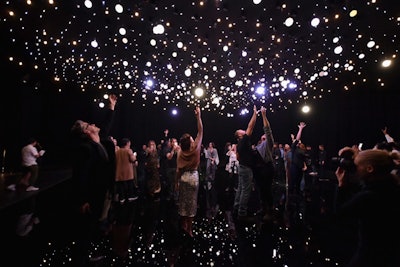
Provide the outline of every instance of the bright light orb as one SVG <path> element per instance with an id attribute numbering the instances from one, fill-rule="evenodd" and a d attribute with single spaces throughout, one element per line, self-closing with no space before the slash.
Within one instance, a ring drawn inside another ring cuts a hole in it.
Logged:
<path id="1" fill-rule="evenodd" d="M 313 18 L 311 22 L 311 26 L 316 27 L 319 25 L 320 21 L 320 19 L 318 18 Z"/>
<path id="2" fill-rule="evenodd" d="M 178 113 L 177 108 L 176 110 L 175 108 L 171 110 L 171 114 L 174 116 L 176 116 Z"/>
<path id="3" fill-rule="evenodd" d="M 309 113 L 310 111 L 310 107 L 308 105 L 304 105 L 301 110 L 302 110 L 303 113 Z"/>
<path id="4" fill-rule="evenodd" d="M 165 30 L 164 26 L 160 24 L 159 24 L 153 27 L 153 33 L 156 34 L 163 34 Z"/>
<path id="5" fill-rule="evenodd" d="M 259 95 L 264 95 L 265 93 L 265 88 L 262 86 L 260 86 L 256 88 L 256 93 Z"/>
<path id="6" fill-rule="evenodd" d="M 121 35 L 125 35 L 126 33 L 126 29 L 124 28 L 120 28 L 119 31 L 120 36 Z"/>
<path id="7" fill-rule="evenodd" d="M 123 11 L 123 6 L 120 4 L 116 4 L 115 7 L 115 11 L 118 13 L 122 13 Z"/>
<path id="8" fill-rule="evenodd" d="M 182 42 L 178 42 L 177 45 L 178 48 L 182 48 L 183 47 L 183 43 Z"/>
<path id="9" fill-rule="evenodd" d="M 190 77 L 191 75 L 191 69 L 186 69 L 185 72 L 184 71 L 186 77 Z"/>
<path id="10" fill-rule="evenodd" d="M 204 95 L 204 91 L 203 88 L 199 87 L 197 87 L 194 92 L 195 94 L 195 96 L 200 97 L 202 97 Z"/>
<path id="11" fill-rule="evenodd" d="M 256 4 L 256 5 L 261 3 L 263 1 L 261 0 L 253 0 L 253 3 Z"/>
<path id="12" fill-rule="evenodd" d="M 263 58 L 260 58 L 258 63 L 260 64 L 258 65 L 264 65 L 265 61 Z"/>
<path id="13" fill-rule="evenodd" d="M 390 59 L 386 59 L 388 60 L 384 60 L 382 63 L 382 67 L 386 68 L 390 66 L 392 62 Z"/>
<path id="14" fill-rule="evenodd" d="M 339 37 L 334 37 L 333 39 L 333 43 L 338 43 L 339 41 Z"/>
<path id="15" fill-rule="evenodd" d="M 103 62 L 101 61 L 97 61 L 96 65 L 98 66 L 96 67 L 102 67 L 103 66 Z"/>
<path id="16" fill-rule="evenodd" d="M 96 40 L 92 40 L 94 41 L 91 41 L 91 45 L 93 48 L 97 48 L 98 46 L 98 42 Z"/>
<path id="17" fill-rule="evenodd" d="M 368 42 L 367 45 L 368 48 L 371 48 L 375 46 L 375 41 L 372 40 Z"/>
<path id="18" fill-rule="evenodd" d="M 230 78 L 234 78 L 236 75 L 236 71 L 234 70 L 230 70 L 228 75 L 229 75 Z"/>
<path id="19" fill-rule="evenodd" d="M 358 59 L 363 59 L 365 56 L 366 55 L 362 53 L 361 54 L 360 53 L 358 57 L 360 58 Z"/>
<path id="20" fill-rule="evenodd" d="M 357 10 L 354 9 L 350 11 L 349 15 L 350 17 L 354 17 L 357 16 L 358 13 Z"/>
<path id="21" fill-rule="evenodd" d="M 339 54 L 342 53 L 343 49 L 342 46 L 337 46 L 336 48 L 335 46 L 334 52 L 335 54 Z"/>
<path id="22" fill-rule="evenodd" d="M 151 39 L 150 41 L 150 45 L 153 46 L 157 45 L 156 44 L 156 40 L 155 39 Z"/>
<path id="23" fill-rule="evenodd" d="M 247 56 L 247 52 L 246 51 L 242 51 L 242 57 L 246 57 Z"/>
<path id="24" fill-rule="evenodd" d="M 289 17 L 285 20 L 284 24 L 285 26 L 290 27 L 293 25 L 294 21 L 294 19 L 290 17 Z"/>
<path id="25" fill-rule="evenodd" d="M 89 0 L 85 0 L 84 4 L 86 8 L 92 8 L 92 2 Z"/>

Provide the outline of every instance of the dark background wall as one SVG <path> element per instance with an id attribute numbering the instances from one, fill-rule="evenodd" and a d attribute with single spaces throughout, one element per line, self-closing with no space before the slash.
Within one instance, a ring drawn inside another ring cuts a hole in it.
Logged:
<path id="1" fill-rule="evenodd" d="M 0 147 L 1 157 L 6 149 L 5 166 L 7 170 L 18 170 L 20 161 L 20 150 L 30 136 L 37 137 L 47 152 L 42 160 L 42 164 L 51 165 L 68 165 L 69 149 L 69 130 L 75 120 L 80 119 L 95 122 L 101 117 L 102 111 L 93 100 L 93 96 L 79 91 L 73 84 L 61 92 L 57 92 L 57 86 L 39 77 L 23 83 L 23 77 L 17 70 L 3 69 L 2 72 L 9 82 L 3 88 L 0 115 L 1 126 L 0 135 Z M 364 148 L 370 148 L 376 143 L 384 140 L 381 129 L 387 125 L 390 134 L 397 140 L 400 135 L 400 126 L 398 122 L 400 111 L 398 104 L 400 100 L 400 94 L 397 89 L 398 78 L 394 78 L 384 87 L 377 87 L 371 84 L 365 84 L 361 87 L 346 91 L 339 88 L 335 93 L 329 93 L 315 101 L 307 100 L 312 110 L 309 114 L 300 113 L 301 104 L 292 104 L 287 110 L 278 110 L 268 115 L 272 126 L 275 139 L 281 143 L 290 143 L 290 133 L 297 133 L 297 126 L 300 121 L 305 121 L 308 126 L 304 129 L 302 141 L 316 149 L 318 144 L 325 144 L 330 156 L 334 156 L 341 147 L 364 142 Z M 122 98 L 118 101 L 116 109 L 116 119 L 111 134 L 118 139 L 125 137 L 131 138 L 136 149 L 151 139 L 160 140 L 164 129 L 169 128 L 171 137 L 178 137 L 185 132 L 196 134 L 196 129 L 193 108 L 181 109 L 179 115 L 171 116 L 169 111 L 160 106 L 140 103 L 132 103 Z M 234 142 L 233 133 L 238 128 L 246 128 L 250 115 L 228 118 L 212 112 L 203 111 L 204 131 L 204 145 L 213 140 L 221 152 L 227 141 Z M 255 141 L 262 132 L 262 122 L 259 118 L 254 135 Z"/>

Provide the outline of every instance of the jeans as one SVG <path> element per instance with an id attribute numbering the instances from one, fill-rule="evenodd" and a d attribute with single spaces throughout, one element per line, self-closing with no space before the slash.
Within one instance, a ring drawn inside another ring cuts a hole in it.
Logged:
<path id="1" fill-rule="evenodd" d="M 241 216 L 247 216 L 248 204 L 248 203 L 252 189 L 253 173 L 252 169 L 249 167 L 243 165 L 239 165 L 238 188 L 236 192 L 234 203 L 234 209 L 238 209 L 238 215 Z"/>

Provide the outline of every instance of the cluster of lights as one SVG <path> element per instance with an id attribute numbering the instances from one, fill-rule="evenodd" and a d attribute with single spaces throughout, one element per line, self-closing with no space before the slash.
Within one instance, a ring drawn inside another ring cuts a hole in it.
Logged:
<path id="1" fill-rule="evenodd" d="M 133 103 L 140 101 L 145 105 L 182 106 L 200 105 L 204 108 L 230 117 L 255 104 L 265 106 L 272 111 L 286 108 L 290 105 L 321 98 L 323 94 L 372 82 L 367 69 L 387 68 L 394 65 L 398 51 L 398 34 L 400 20 L 375 2 L 361 1 L 351 7 L 338 3 L 309 4 L 292 1 L 281 3 L 260 0 L 231 2 L 217 1 L 166 1 L 137 3 L 130 1 L 113 2 L 84 0 L 64 3 L 50 1 L 45 5 L 28 1 L 24 4 L 10 0 L 0 3 L 1 10 L 7 10 L 7 15 L 0 18 L 2 31 L 9 40 L 9 46 L 16 49 L 6 50 L 11 63 L 36 71 L 49 72 L 57 90 L 63 92 L 63 82 L 74 83 L 83 91 L 116 92 L 122 97 L 130 97 Z M 349 74 L 353 77 L 351 83 L 341 84 L 341 77 Z M 384 85 L 383 78 L 378 76 L 379 84 Z"/>

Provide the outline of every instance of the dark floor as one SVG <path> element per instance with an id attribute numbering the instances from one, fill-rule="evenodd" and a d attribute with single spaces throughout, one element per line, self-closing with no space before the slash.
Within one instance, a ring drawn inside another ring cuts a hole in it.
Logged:
<path id="1" fill-rule="evenodd" d="M 275 210 L 274 221 L 270 223 L 264 223 L 259 219 L 248 222 L 236 222 L 236 234 L 229 231 L 224 212 L 220 210 L 213 220 L 206 219 L 202 207 L 202 197 L 199 198 L 200 204 L 198 215 L 195 220 L 193 240 L 182 240 L 183 244 L 176 259 L 176 266 L 285 266 L 292 267 L 315 266 L 327 267 L 334 266 L 343 266 L 351 253 L 354 242 L 352 231 L 344 231 L 331 221 L 330 215 L 335 186 L 334 180 L 316 180 L 311 198 L 306 201 L 298 200 L 295 214 L 288 217 L 282 197 L 286 195 L 284 183 L 274 183 Z M 39 182 L 41 190 L 37 192 L 11 192 L 4 189 L 7 184 L 2 176 L 2 188 L 0 202 L 1 240 L 2 246 L 0 259 L 2 267 L 15 266 L 75 266 L 71 252 L 75 244 L 70 237 L 74 230 L 70 222 L 69 203 L 70 196 L 69 179 L 70 171 L 58 171 L 42 175 Z M 128 260 L 122 266 L 168 266 L 167 260 L 169 253 L 165 229 L 167 210 L 162 205 L 161 212 L 161 219 L 157 226 L 151 246 L 146 245 L 143 229 L 143 222 L 138 218 L 135 228 Z M 18 213 L 32 205 L 35 207 L 35 215 L 41 220 L 27 236 L 19 237 L 14 233 Z M 100 251 L 107 256 L 98 266 L 118 266 L 112 254 L 108 236 L 101 241 L 92 245 L 93 252 Z M 254 196 L 251 201 L 251 210 L 257 212 L 257 201 Z"/>

